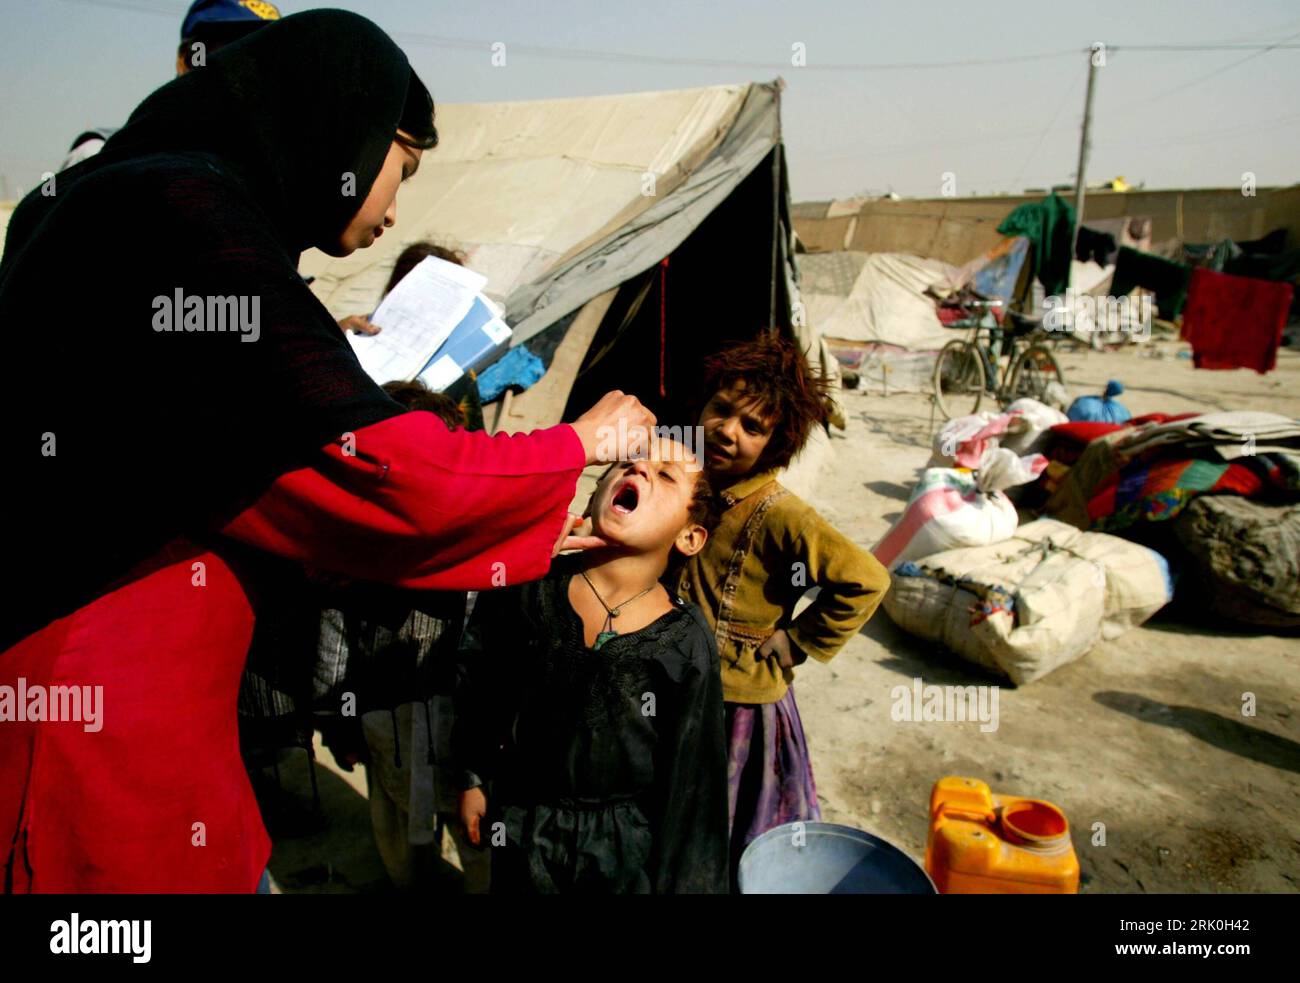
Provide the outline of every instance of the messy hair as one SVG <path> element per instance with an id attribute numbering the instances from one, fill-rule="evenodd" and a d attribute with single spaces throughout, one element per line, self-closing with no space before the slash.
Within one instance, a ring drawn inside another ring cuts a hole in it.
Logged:
<path id="1" fill-rule="evenodd" d="M 711 535 L 720 521 L 722 512 L 718 498 L 706 471 L 702 468 L 696 472 L 696 480 L 688 514 L 689 521 L 699 525 Z"/>
<path id="2" fill-rule="evenodd" d="M 466 419 L 458 403 L 448 395 L 432 391 L 423 383 L 418 380 L 406 381 L 387 382 L 381 387 L 389 396 L 409 410 L 431 412 L 441 420 L 450 429 L 466 426 Z"/>
<path id="3" fill-rule="evenodd" d="M 463 252 L 438 245 L 428 241 L 419 241 L 407 246 L 398 256 L 384 291 L 385 296 L 389 292 L 424 259 L 430 256 L 461 266 L 465 266 L 466 256 Z"/>
<path id="4" fill-rule="evenodd" d="M 704 364 L 706 390 L 710 395 L 743 381 L 747 397 L 752 397 L 759 412 L 774 422 L 773 432 L 762 458 L 765 467 L 785 467 L 805 446 L 814 426 L 826 423 L 831 381 L 814 370 L 796 344 L 771 332 L 750 341 L 732 346 L 705 359 Z"/>
<path id="5" fill-rule="evenodd" d="M 706 471 L 702 468 L 695 473 L 695 481 L 692 497 L 688 511 L 688 521 L 701 526 L 711 537 L 720 522 L 722 513 L 721 504 Z M 681 569 L 689 558 L 674 547 L 670 552 L 666 569 L 661 580 L 670 585 L 674 583 Z"/>

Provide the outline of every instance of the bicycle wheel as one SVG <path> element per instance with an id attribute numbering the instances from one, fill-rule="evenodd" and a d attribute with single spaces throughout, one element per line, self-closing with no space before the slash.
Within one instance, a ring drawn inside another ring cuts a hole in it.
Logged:
<path id="1" fill-rule="evenodd" d="M 983 360 L 975 346 L 968 341 L 954 340 L 944 346 L 936 362 L 933 378 L 934 398 L 938 408 L 946 419 L 976 413 L 984 393 L 986 380 Z"/>
<path id="2" fill-rule="evenodd" d="M 1035 344 L 1026 349 L 1016 362 L 1005 395 L 1005 401 L 1010 402 L 1023 397 L 1029 397 L 1050 405 L 1051 401 L 1048 397 L 1048 386 L 1054 382 L 1064 386 L 1063 375 L 1053 354 L 1046 346 Z"/>

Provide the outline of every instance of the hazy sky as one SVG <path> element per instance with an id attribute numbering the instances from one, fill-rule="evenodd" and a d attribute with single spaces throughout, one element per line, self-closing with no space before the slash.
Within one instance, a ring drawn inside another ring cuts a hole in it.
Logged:
<path id="1" fill-rule="evenodd" d="M 1292 0 L 1087 0 L 1070 4 L 1032 0 L 881 0 L 717 0 L 713 2 L 602 0 L 333 0 L 379 22 L 403 47 L 439 102 L 536 99 L 786 78 L 783 119 L 794 197 L 803 200 L 892 191 L 907 195 L 938 195 L 944 172 L 955 174 L 958 195 L 1007 191 L 1073 180 L 1089 44 L 1100 40 L 1116 47 L 1098 73 L 1090 181 L 1118 176 L 1153 187 L 1238 186 L 1248 170 L 1262 186 L 1300 181 L 1300 48 L 1267 51 L 1125 52 L 1124 45 L 1300 41 L 1300 7 Z M 74 135 L 91 125 L 117 125 L 155 87 L 171 77 L 185 0 L 0 0 L 0 198 L 30 188 L 60 161 Z M 490 44 L 506 43 L 506 66 L 492 66 Z M 986 64 L 882 69 L 874 66 L 963 62 Z M 309 9 L 305 0 L 283 0 L 283 14 Z M 806 67 L 790 64 L 796 43 L 806 52 Z"/>

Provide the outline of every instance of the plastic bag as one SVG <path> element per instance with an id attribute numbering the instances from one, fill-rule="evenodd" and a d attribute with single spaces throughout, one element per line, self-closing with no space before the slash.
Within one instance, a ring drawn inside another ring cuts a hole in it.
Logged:
<path id="1" fill-rule="evenodd" d="M 974 472 L 945 468 L 930 468 L 925 471 L 915 488 L 903 513 L 872 551 L 878 560 L 887 567 L 936 552 L 967 546 L 985 545 L 1005 539 L 1016 531 L 1018 517 L 1014 506 L 1001 490 L 981 491 Z"/>
<path id="2" fill-rule="evenodd" d="M 1129 421 L 1133 415 L 1124 405 L 1114 398 L 1124 392 L 1123 384 L 1116 380 L 1110 380 L 1102 396 L 1085 396 L 1077 398 L 1070 406 L 1067 412 L 1068 419 L 1073 422 L 1104 422 L 1121 424 Z"/>
<path id="3" fill-rule="evenodd" d="M 1010 417 L 1005 414 L 988 421 L 977 416 L 951 421 L 962 425 L 950 432 L 955 440 L 961 435 L 968 437 L 958 454 L 959 459 L 970 460 L 976 447 L 982 452 L 975 470 L 933 467 L 923 472 L 903 513 L 871 552 L 887 567 L 944 550 L 995 543 L 1012 536 L 1018 525 L 1017 511 L 1004 490 L 1036 479 L 1048 465 L 1043 455 L 1019 456 L 1009 449 L 996 447 L 997 437 L 985 431 L 1004 429 Z"/>
<path id="4" fill-rule="evenodd" d="M 1030 397 L 1023 397 L 1012 402 L 1007 408 L 1007 412 L 1014 418 L 1007 431 L 1000 439 L 1000 445 L 1022 455 L 1037 451 L 1045 444 L 1052 426 L 1068 422 L 1067 414 Z"/>
<path id="5" fill-rule="evenodd" d="M 1039 453 L 1022 457 L 1007 448 L 995 448 L 987 454 L 977 473 L 977 487 L 984 492 L 1000 491 L 1035 480 L 1047 466 L 1047 458 Z"/>
<path id="6" fill-rule="evenodd" d="M 940 428 L 932 443 L 931 467 L 964 467 L 975 469 L 980 468 L 991 451 L 1000 446 L 1022 455 L 1037 449 L 1044 441 L 1052 426 L 1067 422 L 1067 415 L 1032 398 L 1021 398 L 1009 405 L 1005 413 L 998 414 L 987 412 L 951 419 Z"/>
<path id="7" fill-rule="evenodd" d="M 961 467 L 973 469 L 979 467 L 987 453 L 998 446 L 1000 436 L 1006 432 L 1012 421 L 1010 415 L 985 412 L 952 419 L 945 423 L 936 434 L 932 443 L 931 467 Z"/>

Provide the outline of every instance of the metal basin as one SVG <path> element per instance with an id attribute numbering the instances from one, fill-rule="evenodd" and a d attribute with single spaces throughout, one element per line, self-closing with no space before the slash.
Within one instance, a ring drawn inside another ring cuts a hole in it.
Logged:
<path id="1" fill-rule="evenodd" d="M 936 894 L 936 889 L 924 869 L 899 848 L 882 838 L 858 829 L 836 824 L 811 821 L 785 824 L 765 832 L 747 847 L 741 857 L 738 879 L 741 894 Z"/>

